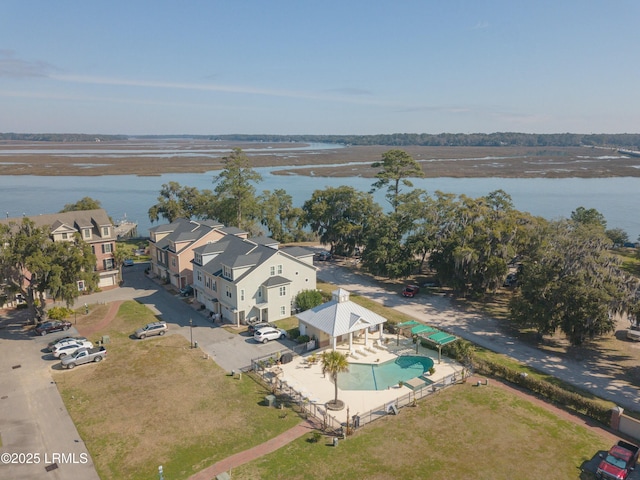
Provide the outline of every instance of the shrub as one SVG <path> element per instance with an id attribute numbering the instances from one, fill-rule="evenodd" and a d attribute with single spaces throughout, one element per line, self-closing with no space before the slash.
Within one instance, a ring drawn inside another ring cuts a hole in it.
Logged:
<path id="1" fill-rule="evenodd" d="M 296 296 L 295 301 L 296 306 L 302 311 L 310 309 L 323 303 L 322 295 L 319 291 L 315 290 L 303 290 Z"/>
<path id="2" fill-rule="evenodd" d="M 471 342 L 461 339 L 459 339 L 454 342 L 450 343 L 446 345 L 442 348 L 442 353 L 446 356 L 466 365 L 469 363 L 474 351 L 474 346 Z"/>
<path id="3" fill-rule="evenodd" d="M 399 322 L 395 319 L 387 319 L 387 321 L 385 324 L 386 330 L 391 334 L 396 334 L 398 329 L 397 330 L 397 325 Z"/>
<path id="4" fill-rule="evenodd" d="M 299 328 L 296 327 L 289 330 L 288 331 L 289 338 L 293 339 L 293 340 L 297 339 L 300 335 L 300 331 Z"/>
<path id="5" fill-rule="evenodd" d="M 311 338 L 307 335 L 299 335 L 296 340 L 296 341 L 298 344 L 307 343 L 310 339 Z"/>
<path id="6" fill-rule="evenodd" d="M 74 311 L 70 309 L 65 307 L 52 307 L 47 311 L 47 315 L 50 319 L 55 320 L 62 320 L 70 316 Z"/>

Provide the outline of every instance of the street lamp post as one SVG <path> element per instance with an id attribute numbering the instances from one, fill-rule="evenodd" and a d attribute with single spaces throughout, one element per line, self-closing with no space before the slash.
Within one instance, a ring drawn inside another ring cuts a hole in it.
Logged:
<path id="1" fill-rule="evenodd" d="M 191 348 L 193 348 L 193 323 L 192 319 L 189 320 L 190 328 L 190 340 Z"/>
<path id="2" fill-rule="evenodd" d="M 158 467 L 158 470 L 159 480 L 164 480 L 164 476 L 163 467 L 162 465 Z"/>

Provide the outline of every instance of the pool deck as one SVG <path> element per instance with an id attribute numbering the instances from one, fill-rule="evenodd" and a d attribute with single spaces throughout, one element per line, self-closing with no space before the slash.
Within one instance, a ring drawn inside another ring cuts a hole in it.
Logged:
<path id="1" fill-rule="evenodd" d="M 302 356 L 295 357 L 293 361 L 273 368 L 273 372 L 279 380 L 308 400 L 311 405 L 315 405 L 322 409 L 325 403 L 335 398 L 335 388 L 328 376 L 323 376 L 320 360 L 314 364 L 310 364 L 306 361 L 314 352 L 318 357 L 325 349 L 314 351 Z M 386 335 L 387 343 L 383 341 L 379 344 L 374 340 L 370 338 L 366 348 L 362 340 L 352 345 L 352 353 L 348 357 L 349 363 L 363 363 L 368 364 L 383 363 L 396 358 L 401 355 L 416 355 L 416 346 L 411 339 L 401 339 L 398 346 L 395 335 Z M 391 403 L 396 399 L 409 394 L 413 390 L 408 386 L 404 385 L 400 387 L 396 386 L 385 390 L 346 390 L 338 389 L 338 399 L 345 401 L 345 410 L 333 412 L 336 419 L 346 415 L 346 408 L 349 408 L 350 415 L 366 412 L 378 407 Z M 438 364 L 438 352 L 419 346 L 417 354 L 430 357 L 434 360 L 435 373 L 428 378 L 434 383 L 452 374 L 463 371 L 463 367 L 457 363 L 445 357 Z M 348 345 L 338 345 L 337 350 L 346 354 L 350 351 Z"/>

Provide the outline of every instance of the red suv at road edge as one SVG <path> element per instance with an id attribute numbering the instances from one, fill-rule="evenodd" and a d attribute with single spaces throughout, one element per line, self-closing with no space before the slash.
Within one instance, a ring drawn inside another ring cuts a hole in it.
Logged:
<path id="1" fill-rule="evenodd" d="M 404 288 L 402 295 L 405 297 L 414 297 L 419 291 L 419 287 L 416 285 L 409 285 Z"/>

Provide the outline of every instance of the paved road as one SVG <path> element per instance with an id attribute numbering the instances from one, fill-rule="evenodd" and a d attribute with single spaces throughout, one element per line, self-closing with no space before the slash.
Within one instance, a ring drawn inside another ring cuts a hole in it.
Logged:
<path id="1" fill-rule="evenodd" d="M 606 368 L 598 364 L 597 359 L 587 359 L 582 363 L 571 361 L 559 356 L 552 355 L 523 343 L 516 338 L 503 334 L 500 330 L 496 320 L 477 314 L 462 312 L 453 306 L 448 298 L 444 296 L 421 293 L 413 299 L 404 298 L 396 291 L 385 290 L 366 276 L 360 275 L 349 269 L 341 267 L 331 262 L 319 265 L 318 277 L 352 292 L 376 301 L 436 327 L 440 327 L 490 350 L 507 355 L 536 369 L 554 376 L 603 398 L 607 399 L 626 409 L 640 411 L 639 389 L 620 378 L 615 377 Z"/>
<path id="2" fill-rule="evenodd" d="M 43 351 L 51 339 L 62 334 L 53 334 L 42 337 L 35 337 L 22 331 L 26 316 L 21 311 L 22 315 L 0 315 L 0 417 L 0 435 L 2 440 L 0 470 L 0 479 L 23 480 L 43 479 L 58 480 L 99 480 L 91 458 L 64 405 L 51 375 L 53 356 Z M 6 462 L 6 453 L 15 454 L 10 464 Z M 52 464 L 57 464 L 57 468 L 47 471 Z M 67 333 L 76 333 L 74 328 Z"/>

